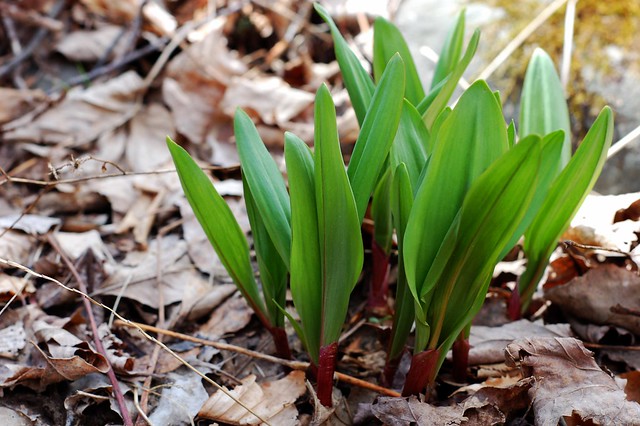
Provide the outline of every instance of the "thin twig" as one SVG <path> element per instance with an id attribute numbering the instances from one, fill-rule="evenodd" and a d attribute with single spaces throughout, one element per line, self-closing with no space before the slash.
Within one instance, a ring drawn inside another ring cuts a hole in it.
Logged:
<path id="1" fill-rule="evenodd" d="M 610 147 L 607 154 L 607 160 L 614 156 L 618 153 L 629 144 L 637 139 L 640 135 L 640 125 L 633 130 L 624 137 Z"/>
<path id="2" fill-rule="evenodd" d="M 16 5 L 5 2 L 0 2 L 0 13 L 26 25 L 39 26 L 51 31 L 61 31 L 64 27 L 63 23 L 50 17 L 44 16 L 32 10 L 25 10 L 20 8 Z"/>
<path id="3" fill-rule="evenodd" d="M 35 277 L 47 280 L 63 288 L 68 291 L 79 295 L 95 305 L 107 310 L 112 313 L 118 319 L 117 323 L 128 327 L 135 328 L 148 340 L 158 345 L 186 367 L 195 373 L 208 383 L 223 393 L 262 422 L 268 425 L 271 424 L 239 400 L 229 391 L 198 370 L 163 343 L 150 335 L 139 326 L 115 312 L 108 306 L 94 299 L 87 294 L 77 289 L 68 286 L 56 279 L 37 272 L 19 263 L 2 258 L 0 258 L 0 264 L 11 268 L 15 268 L 31 274 Z"/>
<path id="4" fill-rule="evenodd" d="M 103 355 L 109 367 L 107 374 L 113 387 L 113 392 L 120 410 L 121 415 L 126 426 L 134 426 L 128 410 L 126 404 L 112 365 L 101 341 L 96 321 L 93 313 L 91 304 L 88 299 L 83 298 L 84 307 L 88 317 L 93 336 L 94 343 L 98 352 Z M 47 237 L 49 243 L 60 256 L 73 275 L 82 293 L 88 293 L 86 284 L 80 275 L 76 267 L 63 250 L 58 243 L 56 239 L 52 234 L 48 234 Z"/>
<path id="5" fill-rule="evenodd" d="M 200 338 L 140 323 L 131 322 L 115 321 L 113 325 L 124 327 L 136 328 L 159 334 L 163 334 L 174 338 L 201 344 L 223 350 L 235 352 L 244 355 L 274 363 L 287 367 L 294 370 L 307 370 L 311 364 L 307 362 L 287 360 L 234 345 Z M 374 391 L 386 396 L 398 397 L 400 394 L 390 389 L 379 386 L 361 379 L 356 378 L 336 371 L 335 375 L 336 379 L 342 382 Z"/>
<path id="6" fill-rule="evenodd" d="M 513 52 L 550 17 L 569 0 L 557 0 L 550 4 L 519 33 L 515 36 L 484 70 L 479 74 L 476 80 L 485 80 L 492 75 L 503 62 L 510 57 Z"/>

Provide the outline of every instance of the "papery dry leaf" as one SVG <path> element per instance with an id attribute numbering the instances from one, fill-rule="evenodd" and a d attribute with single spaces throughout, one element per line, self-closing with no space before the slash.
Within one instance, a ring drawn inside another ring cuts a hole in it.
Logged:
<path id="1" fill-rule="evenodd" d="M 0 217 L 0 229 L 6 229 L 11 227 L 11 229 L 20 230 L 26 233 L 33 235 L 45 234 L 54 226 L 61 224 L 62 221 L 58 218 L 29 214 L 21 215 L 12 215 Z"/>
<path id="2" fill-rule="evenodd" d="M 294 404 L 297 399 L 305 393 L 305 373 L 301 371 L 293 371 L 282 379 L 276 381 L 257 384 L 255 375 L 251 375 L 242 380 L 242 384 L 229 392 L 264 419 L 275 425 L 297 425 L 298 412 Z M 221 391 L 217 391 L 205 402 L 199 413 L 200 417 L 236 425 L 256 425 L 261 423 L 259 419 L 249 413 Z"/>
<path id="3" fill-rule="evenodd" d="M 130 170 L 138 172 L 157 170 L 163 165 L 170 162 L 171 157 L 166 145 L 165 140 L 167 135 L 175 135 L 175 130 L 172 122 L 172 118 L 166 107 L 157 103 L 151 103 L 143 108 L 128 124 L 129 129 L 128 138 L 126 145 L 126 157 Z"/>
<path id="4" fill-rule="evenodd" d="M 151 424 L 158 425 L 181 424 L 187 424 L 191 422 L 207 399 L 208 395 L 206 390 L 202 383 L 202 378 L 194 372 L 183 367 L 182 370 L 166 374 L 166 387 L 163 387 L 161 396 L 157 406 L 150 416 Z M 204 374 L 208 373 L 205 369 Z"/>
<path id="5" fill-rule="evenodd" d="M 207 289 L 200 287 L 186 287 L 180 310 L 179 318 L 189 321 L 194 321 L 212 313 L 216 307 L 238 290 L 235 284 L 216 284 Z"/>
<path id="6" fill-rule="evenodd" d="M 601 325 L 612 325 L 624 328 L 640 336 L 640 317 L 631 313 L 612 312 L 612 308 L 619 306 L 632 311 L 640 312 L 640 277 L 635 273 L 611 264 L 605 264 L 598 268 L 590 270 L 585 275 L 576 278 L 566 284 L 545 289 L 545 297 L 561 308 L 564 313 L 580 320 Z"/>
<path id="7" fill-rule="evenodd" d="M 0 99 L 2 99 L 2 103 L 0 105 L 0 126 L 25 114 L 35 108 L 35 106 L 47 100 L 46 94 L 40 90 L 25 90 L 0 87 Z"/>
<path id="8" fill-rule="evenodd" d="M 230 81 L 221 104 L 227 115 L 232 116 L 239 106 L 249 113 L 254 111 L 264 123 L 270 125 L 277 125 L 282 127 L 291 120 L 313 105 L 315 94 L 292 87 L 279 77 L 263 77 L 257 78 L 233 77 Z"/>
<path id="9" fill-rule="evenodd" d="M 24 278 L 15 276 L 11 276 L 0 272 L 0 301 L 7 301 L 12 298 L 15 294 L 20 293 L 24 293 L 31 294 L 35 293 L 36 289 L 32 283 Z"/>
<path id="10" fill-rule="evenodd" d="M 203 336 L 209 339 L 216 339 L 228 333 L 236 332 L 247 326 L 250 321 L 253 314 L 253 310 L 249 306 L 244 298 L 239 293 L 235 296 L 228 299 L 214 310 L 209 320 L 198 329 L 198 335 Z"/>
<path id="11" fill-rule="evenodd" d="M 0 239 L 0 258 L 18 263 L 24 265 L 29 262 L 29 254 L 34 243 L 34 239 L 31 237 L 21 232 L 11 231 L 7 231 Z M 0 268 L 5 268 L 4 264 Z"/>
<path id="12" fill-rule="evenodd" d="M 111 130 L 125 123 L 135 115 L 139 108 L 137 101 L 139 96 L 145 88 L 143 81 L 135 72 L 130 71 L 102 83 L 97 83 L 86 89 L 82 88 L 75 88 L 69 91 L 65 99 L 59 104 L 51 108 L 27 124 L 7 132 L 3 135 L 5 141 L 25 141 L 76 146 L 88 143 L 96 139 L 103 133 Z"/>
<path id="13" fill-rule="evenodd" d="M 16 323 L 0 330 L 0 357 L 15 359 L 26 344 L 26 335 L 23 322 L 20 321 Z"/>
<path id="14" fill-rule="evenodd" d="M 191 286 L 209 288 L 209 284 L 203 279 L 201 275 L 192 265 L 186 253 L 187 248 L 185 242 L 174 235 L 168 235 L 161 239 L 161 257 L 159 261 L 157 250 L 158 240 L 152 240 L 147 251 L 141 252 L 136 251 L 130 252 L 121 263 L 105 263 L 105 270 L 109 277 L 96 292 L 98 294 L 121 295 L 155 309 L 159 308 L 159 289 L 161 289 L 165 306 L 182 300 L 185 286 Z M 158 261 L 161 262 L 162 281 L 158 283 Z"/>
<path id="15" fill-rule="evenodd" d="M 416 424 L 421 425 L 461 425 L 465 419 L 463 406 L 437 407 L 420 401 L 414 396 L 407 398 L 402 398 L 380 397 L 371 407 L 372 412 L 378 420 L 389 426 L 407 426 Z"/>
<path id="16" fill-rule="evenodd" d="M 7 426 L 33 426 L 34 422 L 21 412 L 7 407 L 0 407 L 0 424 Z"/>
<path id="17" fill-rule="evenodd" d="M 608 425 L 640 425 L 640 404 L 626 400 L 625 394 L 612 377 L 602 371 L 595 361 L 591 352 L 586 349 L 580 341 L 572 338 L 538 338 L 521 340 L 509 345 L 505 352 L 507 362 L 520 367 L 526 377 L 535 377 L 537 384 L 530 390 L 537 426 L 556 426 L 562 417 L 570 417 L 575 414 L 585 422 L 591 421 L 597 424 Z"/>
<path id="18" fill-rule="evenodd" d="M 99 260 L 103 260 L 110 256 L 109 251 L 100 234 L 97 230 L 91 230 L 83 233 L 57 232 L 54 234 L 57 241 L 64 253 L 70 257 L 70 259 L 75 260 L 88 250 L 92 251 L 95 257 Z"/>
<path id="19" fill-rule="evenodd" d="M 130 22 L 137 13 L 139 8 L 139 0 L 120 0 L 115 2 L 107 0 L 79 0 L 91 12 L 99 16 L 105 17 L 115 23 L 125 23 Z"/>
<path id="20" fill-rule="evenodd" d="M 68 33 L 57 43 L 56 50 L 72 61 L 76 61 L 95 62 L 101 59 L 110 59 L 122 53 L 123 49 L 127 47 L 128 42 L 126 36 L 122 37 L 123 28 L 115 25 L 105 25 L 94 30 L 86 31 L 81 30 Z M 105 58 L 105 55 L 109 49 L 112 49 L 110 55 Z"/>
<path id="21" fill-rule="evenodd" d="M 566 337 L 571 336 L 570 326 L 566 325 L 560 333 L 557 329 L 553 330 L 542 325 L 525 320 L 520 320 L 497 327 L 472 326 L 470 331 L 469 342 L 471 346 L 469 353 L 469 365 L 500 363 L 504 361 L 504 350 L 511 342 L 527 337 Z"/>
<path id="22" fill-rule="evenodd" d="M 202 144 L 216 121 L 224 117 L 220 108 L 220 104 L 231 76 L 243 74 L 246 70 L 246 66 L 233 54 L 228 50 L 219 25 L 211 28 L 211 32 L 202 40 L 194 44 L 171 60 L 167 67 L 167 75 L 163 82 L 162 90 L 164 101 L 170 108 L 177 131 L 189 139 L 192 143 Z"/>

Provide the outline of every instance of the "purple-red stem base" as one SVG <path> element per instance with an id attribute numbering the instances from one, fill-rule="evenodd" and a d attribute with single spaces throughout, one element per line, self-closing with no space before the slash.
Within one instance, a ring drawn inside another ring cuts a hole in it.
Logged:
<path id="1" fill-rule="evenodd" d="M 321 347 L 319 354 L 319 363 L 317 371 L 317 395 L 321 404 L 326 407 L 332 407 L 332 401 L 333 379 L 335 369 L 338 346 L 337 342 L 332 343 L 332 344 Z"/>
<path id="2" fill-rule="evenodd" d="M 370 284 L 367 306 L 369 310 L 376 312 L 382 310 L 388 310 L 388 302 L 387 304 L 389 285 L 388 281 L 390 269 L 390 256 L 373 239 L 372 244 L 372 274 Z"/>
<path id="3" fill-rule="evenodd" d="M 466 382 L 470 347 L 469 340 L 463 336 L 464 331 L 456 340 L 453 345 L 452 350 L 453 371 L 452 372 L 454 380 L 458 382 Z"/>
<path id="4" fill-rule="evenodd" d="M 288 341 L 288 338 L 285 329 L 281 327 L 273 327 L 269 329 L 272 336 L 275 346 L 277 356 L 286 360 L 292 359 L 292 355 Z"/>
<path id="5" fill-rule="evenodd" d="M 405 385 L 402 391 L 402 396 L 405 397 L 413 395 L 418 395 L 422 392 L 435 381 L 436 371 L 439 355 L 439 351 L 436 349 L 431 349 L 413 355 L 412 358 L 410 367 L 406 377 Z"/>

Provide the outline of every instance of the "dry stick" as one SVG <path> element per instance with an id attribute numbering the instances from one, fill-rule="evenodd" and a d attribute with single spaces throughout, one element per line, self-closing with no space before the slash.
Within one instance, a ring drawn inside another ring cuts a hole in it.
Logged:
<path id="1" fill-rule="evenodd" d="M 124 397 L 121 391 L 113 368 L 99 336 L 97 325 L 95 320 L 90 302 L 86 298 L 82 298 L 89 321 L 93 336 L 94 343 L 98 352 L 103 355 L 109 367 L 107 374 L 113 387 L 113 392 L 119 407 L 125 425 L 130 426 L 134 426 L 125 402 Z M 47 237 L 49 243 L 60 256 L 70 270 L 82 292 L 87 293 L 87 289 L 86 284 L 80 275 L 77 269 L 60 246 L 55 238 L 52 234 L 48 234 Z"/>
<path id="2" fill-rule="evenodd" d="M 161 348 L 171 355 L 186 367 L 195 373 L 207 382 L 223 393 L 262 422 L 269 425 L 269 423 L 245 404 L 239 400 L 225 388 L 214 381 L 198 370 L 164 344 L 144 331 L 139 325 L 125 318 L 113 310 L 108 306 L 94 299 L 87 294 L 77 289 L 68 286 L 56 279 L 37 272 L 19 263 L 2 258 L 0 258 L 0 265 L 4 265 L 11 268 L 15 268 L 29 273 L 35 277 L 47 280 L 63 288 L 68 291 L 79 295 L 95 305 L 107 310 L 119 319 L 118 323 L 132 328 L 136 328 L 145 338 L 154 343 L 161 346 Z"/>
<path id="3" fill-rule="evenodd" d="M 478 76 L 475 80 L 485 80 L 495 72 L 498 67 L 537 29 L 561 7 L 569 0 L 557 0 L 550 4 L 519 33 L 507 45 L 482 72 Z"/>
<path id="4" fill-rule="evenodd" d="M 115 321 L 113 325 L 117 326 L 132 327 L 159 334 L 163 334 L 174 338 L 201 344 L 223 350 L 235 352 L 244 355 L 278 364 L 289 368 L 293 370 L 306 370 L 310 367 L 310 363 L 306 362 L 287 360 L 226 343 L 203 339 L 188 335 L 140 323 L 131 322 Z M 386 396 L 398 397 L 400 394 L 390 389 L 379 386 L 361 379 L 356 378 L 336 371 L 335 376 L 338 381 L 374 391 Z"/>
<path id="5" fill-rule="evenodd" d="M 568 0 L 565 16 L 565 23 L 564 34 L 563 49 L 561 69 L 561 83 L 566 95 L 568 82 L 570 71 L 573 45 L 574 27 L 577 0 Z"/>
<path id="6" fill-rule="evenodd" d="M 63 23 L 50 17 L 44 16 L 32 10 L 24 10 L 14 4 L 10 4 L 5 2 L 0 2 L 0 13 L 22 23 L 27 25 L 38 26 L 45 28 L 51 31 L 61 31 L 64 27 Z"/>
<path id="7" fill-rule="evenodd" d="M 11 72 L 24 61 L 30 57 L 41 42 L 42 42 L 49 32 L 48 28 L 43 27 L 38 29 L 38 30 L 29 43 L 19 54 L 14 56 L 8 63 L 0 67 L 0 80 Z M 49 17 L 54 19 L 63 10 L 66 0 L 58 0 L 52 7 Z"/>
<path id="8" fill-rule="evenodd" d="M 640 135 L 640 125 L 633 130 L 624 137 L 610 147 L 607 154 L 607 160 L 614 156 L 618 153 L 625 147 L 629 144 L 637 139 Z"/>

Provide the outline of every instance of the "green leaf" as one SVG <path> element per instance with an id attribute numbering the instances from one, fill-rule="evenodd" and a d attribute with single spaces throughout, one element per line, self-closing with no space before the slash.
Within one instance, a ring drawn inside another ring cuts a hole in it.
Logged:
<path id="1" fill-rule="evenodd" d="M 455 67 L 459 62 L 461 57 L 464 38 L 465 26 L 465 10 L 463 9 L 459 14 L 455 24 L 450 30 L 447 35 L 436 66 L 431 84 L 431 90 L 452 73 Z"/>
<path id="2" fill-rule="evenodd" d="M 425 287 L 433 290 L 428 309 L 427 321 L 431 324 L 430 349 L 438 348 L 441 343 L 453 335 L 454 340 L 475 313 L 470 311 L 480 293 L 486 293 L 490 276 L 503 251 L 522 221 L 533 197 L 536 186 L 541 160 L 541 145 L 539 136 L 532 135 L 523 140 L 493 163 L 473 184 L 464 200 L 455 224 L 447 234 L 442 246 L 450 249 L 439 251 L 427 276 Z"/>
<path id="3" fill-rule="evenodd" d="M 287 277 L 288 271 L 271 238 L 268 233 L 263 220 L 263 216 L 259 214 L 254 198 L 244 176 L 243 177 L 243 183 L 245 203 L 254 241 L 254 246 L 258 263 L 265 303 L 271 324 L 277 327 L 284 327 L 284 319 L 281 311 L 277 305 L 285 306 L 286 298 Z"/>
<path id="4" fill-rule="evenodd" d="M 284 181 L 275 162 L 266 148 L 249 116 L 241 110 L 237 108 L 234 120 L 234 127 L 238 151 L 242 167 L 242 171 L 252 195 L 259 215 L 274 245 L 288 269 L 289 266 L 291 247 L 290 205 L 289 198 Z"/>
<path id="5" fill-rule="evenodd" d="M 325 22 L 329 25 L 334 43 L 335 54 L 352 104 L 354 108 L 359 123 L 362 127 L 370 103 L 374 92 L 375 86 L 369 74 L 362 66 L 359 60 L 349 47 L 347 42 L 342 36 L 327 10 L 318 3 L 314 3 L 314 7 L 316 11 Z"/>
<path id="6" fill-rule="evenodd" d="M 537 48 L 534 52 L 526 72 L 521 96 L 519 125 L 520 129 L 520 138 L 534 133 L 542 136 L 556 130 L 563 130 L 565 137 L 563 146 L 561 168 L 565 166 L 571 157 L 571 130 L 569 113 L 562 86 L 552 60 L 544 50 Z"/>
<path id="7" fill-rule="evenodd" d="M 423 180 L 417 192 L 413 208 L 407 226 L 407 234 L 404 241 L 405 249 L 405 265 L 408 282 L 414 296 L 417 300 L 429 289 L 423 288 L 427 274 L 444 238 L 456 216 L 470 186 L 475 180 L 495 159 L 508 150 L 506 128 L 500 106 L 484 81 L 477 81 L 462 96 L 456 107 L 442 124 L 435 138 L 434 150 Z"/>
<path id="8" fill-rule="evenodd" d="M 362 223 L 368 203 L 396 134 L 400 119 L 403 101 L 404 83 L 404 68 L 403 63 L 399 55 L 395 55 L 390 61 L 376 89 L 349 162 L 348 175 L 356 202 L 359 219 Z"/>
<path id="9" fill-rule="evenodd" d="M 514 120 L 512 119 L 509 124 L 507 130 L 508 139 L 509 145 L 510 148 L 514 146 L 516 142 L 516 129 Z"/>
<path id="10" fill-rule="evenodd" d="M 406 100 L 404 100 L 398 130 L 390 151 L 390 159 L 391 167 L 395 170 L 402 163 L 404 163 L 408 173 L 412 187 L 417 188 L 422 171 L 426 164 L 427 158 L 426 152 L 429 142 L 429 134 L 420 115 L 415 108 Z"/>
<path id="11" fill-rule="evenodd" d="M 527 269 L 520 279 L 520 290 L 523 302 L 523 308 L 526 309 L 531 298 L 544 271 L 545 266 L 561 235 L 565 231 L 584 200 L 593 187 L 603 167 L 613 136 L 613 113 L 609 107 L 605 107 L 601 112 L 576 152 L 567 165 L 557 177 L 551 186 L 539 212 L 525 234 L 525 240 L 524 249 L 528 259 Z"/>
<path id="12" fill-rule="evenodd" d="M 265 309 L 260 297 L 257 285 L 254 278 L 252 269 L 247 241 L 234 216 L 224 199 L 220 196 L 207 176 L 198 166 L 185 150 L 167 137 L 167 144 L 177 170 L 183 189 L 196 217 L 224 266 L 243 295 L 264 324 L 269 324 Z"/>
<path id="13" fill-rule="evenodd" d="M 378 246 L 383 249 L 388 256 L 391 250 L 393 230 L 390 200 L 391 194 L 391 184 L 392 176 L 391 169 L 387 167 L 376 187 L 372 198 L 371 211 L 372 218 L 374 222 L 374 239 Z"/>
<path id="14" fill-rule="evenodd" d="M 290 284 L 293 301 L 302 323 L 303 338 L 306 342 L 306 347 L 312 360 L 317 365 L 319 356 L 322 309 L 322 275 L 316 199 L 315 193 L 314 162 L 311 152 L 303 141 L 291 133 L 285 133 L 285 157 L 289 181 L 292 217 L 292 245 L 290 279 Z"/>
<path id="15" fill-rule="evenodd" d="M 327 87 L 323 84 L 317 92 L 315 110 L 315 177 L 317 212 L 320 243 L 320 253 L 322 273 L 322 323 L 321 346 L 332 344 L 338 340 L 347 311 L 350 294 L 358 279 L 363 264 L 363 250 L 358 213 L 347 175 L 345 171 L 337 133 L 335 108 Z"/>
<path id="16" fill-rule="evenodd" d="M 393 361 L 401 354 L 414 321 L 414 300 L 408 287 L 404 267 L 404 248 L 402 243 L 406 227 L 413 204 L 413 190 L 408 169 L 404 163 L 400 163 L 395 169 L 392 185 L 391 202 L 394 223 L 397 231 L 398 245 L 398 269 L 395 311 L 393 322 L 391 342 L 389 348 L 388 358 Z"/>
<path id="17" fill-rule="evenodd" d="M 474 56 L 478 45 L 480 34 L 479 30 L 476 30 L 468 44 L 465 53 L 463 57 L 451 73 L 440 91 L 433 101 L 426 110 L 423 116 L 425 122 L 428 130 L 430 130 L 433 124 L 440 113 L 446 106 L 450 98 L 454 92 L 458 82 Z M 418 108 L 419 112 L 422 109 Z"/>
<path id="18" fill-rule="evenodd" d="M 405 79 L 406 83 L 405 92 L 405 97 L 413 104 L 417 105 L 425 96 L 424 90 L 410 51 L 404 38 L 396 26 L 382 17 L 377 17 L 374 23 L 374 52 L 373 67 L 375 80 L 379 81 L 388 63 L 395 54 L 399 53 L 405 65 Z"/>
<path id="19" fill-rule="evenodd" d="M 501 256 L 502 259 L 515 245 L 537 215 L 548 192 L 550 186 L 557 174 L 559 165 L 561 160 L 561 154 L 564 138 L 564 131 L 558 130 L 547 135 L 541 140 L 542 148 L 542 157 L 538 182 L 529 208 L 517 231 L 514 234 L 511 241 L 506 246 L 504 251 Z"/>

